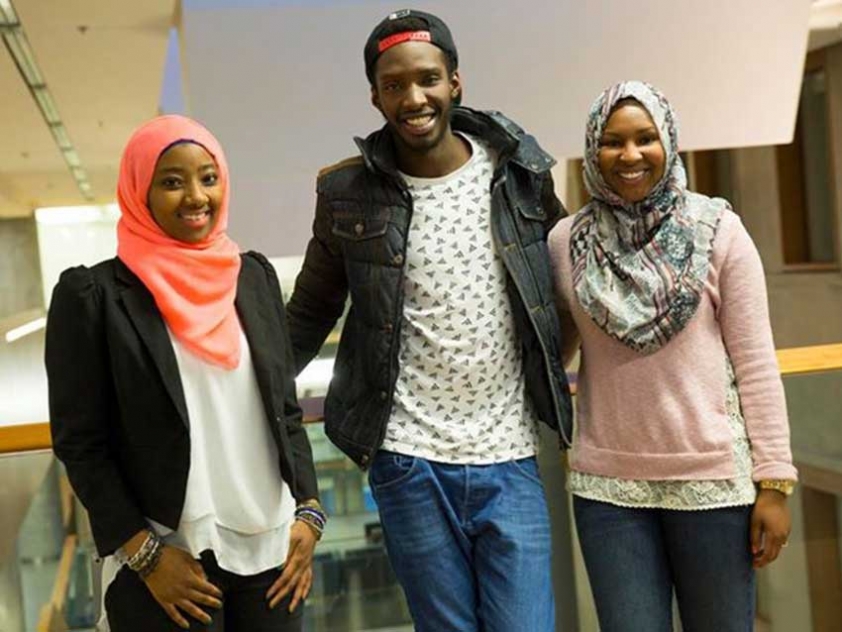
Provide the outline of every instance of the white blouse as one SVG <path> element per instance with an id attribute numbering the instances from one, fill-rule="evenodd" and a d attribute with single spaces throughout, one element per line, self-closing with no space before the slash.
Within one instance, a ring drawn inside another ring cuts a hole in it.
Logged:
<path id="1" fill-rule="evenodd" d="M 241 329 L 241 358 L 237 368 L 229 370 L 208 363 L 185 349 L 174 336 L 170 335 L 178 364 L 189 418 L 191 446 L 191 459 L 184 506 L 179 527 L 174 533 L 159 524 L 152 524 L 167 543 L 189 551 L 195 557 L 208 548 L 214 552 L 220 568 L 239 575 L 252 575 L 282 565 L 288 552 L 290 529 L 294 520 L 295 502 L 290 489 L 280 474 L 278 449 L 271 433 L 256 377 L 247 340 Z"/>
<path id="2" fill-rule="evenodd" d="M 191 451 L 186 494 L 180 523 L 176 532 L 148 518 L 149 523 L 167 544 L 186 550 L 197 559 L 202 551 L 212 550 L 221 569 L 243 576 L 253 575 L 282 565 L 287 555 L 296 504 L 288 484 L 281 478 L 278 449 L 271 433 L 258 385 L 247 340 L 240 329 L 241 357 L 238 367 L 230 371 L 208 363 L 190 352 L 169 332 L 177 361 L 189 418 Z M 104 558 L 101 581 L 103 599 L 109 585 L 122 565 L 115 555 Z M 104 602 L 98 629 L 108 630 Z"/>

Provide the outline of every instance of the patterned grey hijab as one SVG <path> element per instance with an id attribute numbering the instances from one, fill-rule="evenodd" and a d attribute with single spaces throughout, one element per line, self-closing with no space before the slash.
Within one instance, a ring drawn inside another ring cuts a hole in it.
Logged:
<path id="1" fill-rule="evenodd" d="M 692 318 L 699 304 L 709 269 L 713 243 L 722 213 L 729 206 L 725 200 L 706 196 L 688 191 L 685 170 L 677 150 L 677 124 L 673 110 L 663 95 L 650 85 L 636 81 L 617 83 L 601 94 L 591 107 L 586 132 L 584 179 L 592 201 L 577 213 L 571 231 L 571 252 L 574 288 L 582 308 L 603 331 L 636 351 L 647 354 L 657 351 L 681 331 Z M 629 204 L 607 185 L 599 170 L 598 157 L 603 130 L 617 102 L 629 98 L 636 100 L 653 119 L 665 152 L 665 173 L 644 200 Z"/>

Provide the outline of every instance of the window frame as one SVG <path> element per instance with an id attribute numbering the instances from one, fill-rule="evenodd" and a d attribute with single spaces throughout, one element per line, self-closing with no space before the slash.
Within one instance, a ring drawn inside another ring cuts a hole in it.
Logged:
<path id="1" fill-rule="evenodd" d="M 831 225 L 833 250 L 832 262 L 792 261 L 809 257 L 809 237 L 803 234 L 809 230 L 809 218 L 806 195 L 806 184 L 804 176 L 803 141 L 800 111 L 800 90 L 792 143 L 775 147 L 775 156 L 777 171 L 777 184 L 779 204 L 781 269 L 782 273 L 806 273 L 839 272 L 842 268 L 840 261 L 838 193 L 835 175 L 836 171 L 835 139 L 832 110 L 831 82 L 826 49 L 807 52 L 802 78 L 811 73 L 823 71 L 828 82 L 827 105 L 825 114 L 829 140 L 827 160 L 830 184 Z M 796 231 L 800 235 L 793 240 L 791 231 Z M 789 177 L 784 174 L 796 174 Z"/>

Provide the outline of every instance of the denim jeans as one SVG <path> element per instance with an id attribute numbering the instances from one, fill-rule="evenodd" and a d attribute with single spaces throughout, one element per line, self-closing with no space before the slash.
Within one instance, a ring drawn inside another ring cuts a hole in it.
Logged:
<path id="1" fill-rule="evenodd" d="M 754 623 L 755 579 L 750 548 L 750 506 L 694 511 L 627 508 L 574 496 L 574 510 L 579 537 L 602 632 L 672 632 L 672 595 L 674 589 L 684 632 L 752 632 Z"/>
<path id="2" fill-rule="evenodd" d="M 555 630 L 551 569 L 550 525 L 544 493 L 535 457 L 489 465 L 452 465 L 380 450 L 372 463 L 369 479 L 379 510 L 390 560 L 406 596 L 417 632 L 551 632 Z"/>

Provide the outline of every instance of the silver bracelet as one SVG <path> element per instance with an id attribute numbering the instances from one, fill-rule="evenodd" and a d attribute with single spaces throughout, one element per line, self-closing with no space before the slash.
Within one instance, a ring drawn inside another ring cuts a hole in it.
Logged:
<path id="1" fill-rule="evenodd" d="M 146 538 L 137 552 L 126 561 L 126 565 L 132 570 L 144 577 L 150 573 L 159 560 L 163 543 L 157 534 L 152 531 L 148 531 Z"/>

